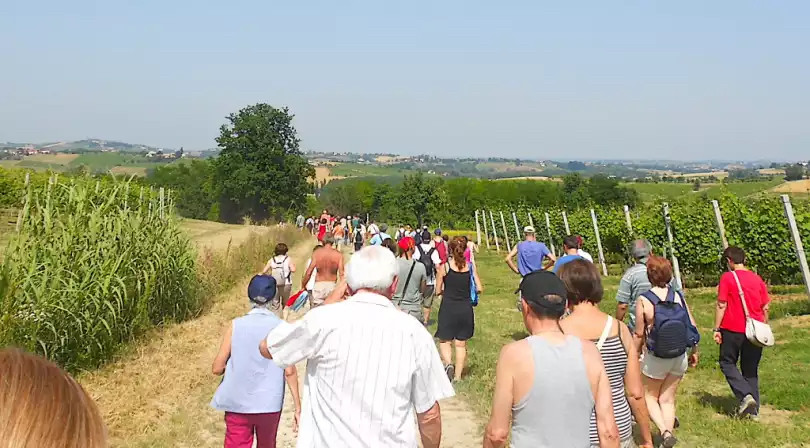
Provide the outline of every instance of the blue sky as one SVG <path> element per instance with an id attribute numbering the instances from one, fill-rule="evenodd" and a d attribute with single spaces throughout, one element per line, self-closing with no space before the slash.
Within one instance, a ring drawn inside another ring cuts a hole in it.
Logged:
<path id="1" fill-rule="evenodd" d="M 55 141 L 95 137 L 169 147 L 210 148 L 226 115 L 256 101 L 291 107 L 304 149 L 331 151 L 423 153 L 452 156 L 505 156 L 529 158 L 805 159 L 810 156 L 810 1 L 553 2 L 526 1 L 492 2 L 446 0 L 429 2 L 313 1 L 109 1 L 5 0 L 0 7 L 0 141 Z"/>

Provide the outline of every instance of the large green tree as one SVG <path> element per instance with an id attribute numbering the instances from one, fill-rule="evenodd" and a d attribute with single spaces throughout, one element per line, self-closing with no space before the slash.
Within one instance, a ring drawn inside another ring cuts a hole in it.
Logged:
<path id="1" fill-rule="evenodd" d="M 256 220 L 281 217 L 291 210 L 306 210 L 306 196 L 312 189 L 309 179 L 314 176 L 315 171 L 302 154 L 299 145 L 300 141 L 292 122 L 293 116 L 286 107 L 279 109 L 263 103 L 246 107 L 227 117 L 228 122 L 220 127 L 220 135 L 216 140 L 221 150 L 220 155 L 214 161 L 214 186 L 219 196 L 221 220 L 234 222 L 246 216 Z"/>

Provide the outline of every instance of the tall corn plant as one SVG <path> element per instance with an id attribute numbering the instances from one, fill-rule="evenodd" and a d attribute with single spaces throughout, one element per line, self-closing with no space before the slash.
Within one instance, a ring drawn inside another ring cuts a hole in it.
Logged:
<path id="1" fill-rule="evenodd" d="M 195 250 L 170 213 L 166 219 L 160 219 L 157 206 L 149 193 L 143 200 L 133 201 L 128 183 L 98 183 L 91 179 L 72 179 L 67 183 L 49 182 L 43 186 L 29 187 L 23 209 L 21 230 L 11 239 L 0 269 L 0 345 L 16 345 L 43 354 L 71 370 L 96 366 L 108 359 L 119 346 L 153 326 L 169 321 L 181 320 L 199 311 L 203 295 L 198 293 Z"/>

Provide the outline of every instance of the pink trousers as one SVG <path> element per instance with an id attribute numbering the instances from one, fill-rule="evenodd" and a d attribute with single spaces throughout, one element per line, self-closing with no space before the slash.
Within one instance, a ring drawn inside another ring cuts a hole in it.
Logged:
<path id="1" fill-rule="evenodd" d="M 225 414 L 226 431 L 224 445 L 225 448 L 253 448 L 254 432 L 257 440 L 256 448 L 275 448 L 277 434 L 281 413 L 243 414 L 227 412 Z"/>

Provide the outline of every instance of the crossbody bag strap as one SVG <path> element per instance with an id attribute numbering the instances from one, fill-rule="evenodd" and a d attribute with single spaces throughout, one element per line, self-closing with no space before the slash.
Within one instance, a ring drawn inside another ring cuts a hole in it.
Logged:
<path id="1" fill-rule="evenodd" d="M 416 261 L 414 260 L 410 269 L 403 288 L 403 298 L 405 294 L 413 273 L 415 267 Z"/>
<path id="2" fill-rule="evenodd" d="M 600 352 L 609 334 L 612 327 L 613 321 L 613 317 L 609 315 L 602 333 L 596 345 L 597 348 Z M 620 330 L 621 333 L 621 329 Z"/>
<path id="3" fill-rule="evenodd" d="M 749 313 L 746 302 L 744 293 L 740 282 L 737 274 L 735 271 L 731 271 L 736 283 L 741 300 L 742 305 L 746 319 L 749 319 Z"/>

